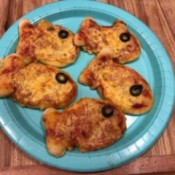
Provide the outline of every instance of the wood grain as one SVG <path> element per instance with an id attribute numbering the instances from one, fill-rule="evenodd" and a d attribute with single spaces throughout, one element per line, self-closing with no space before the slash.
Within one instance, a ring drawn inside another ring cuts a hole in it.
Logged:
<path id="1" fill-rule="evenodd" d="M 124 9 L 135 16 L 141 20 L 152 29 L 152 30 L 158 37 L 165 47 L 175 69 L 175 66 L 175 0 L 99 0 L 103 2 L 111 4 Z M 109 171 L 98 173 L 85 173 L 88 174 L 94 175 L 99 174 L 105 175 L 110 174 L 110 175 L 119 174 L 139 174 L 150 173 L 170 175 L 175 175 L 175 135 L 174 137 L 175 129 L 175 109 L 168 125 L 166 129 L 160 138 L 153 147 L 142 156 L 131 163 L 121 167 Z M 63 175 L 74 174 L 78 174 L 55 169 L 43 165 L 39 162 L 27 155 L 12 143 L 0 128 L 0 175 L 26 175 L 30 174 L 35 175 L 42 174 L 57 175 L 61 174 Z M 36 8 L 48 3 L 56 1 L 57 0 L 0 0 L 0 13 L 1 17 L 0 24 L 0 36 L 18 19 L 23 15 Z"/>
<path id="2" fill-rule="evenodd" d="M 9 8 L 8 8 L 10 4 L 10 1 L 8 0 L 3 1 L 5 0 L 1 1 L 0 2 L 0 16 L 4 17 L 2 19 L 1 17 L 0 24 L 0 36 L 4 33 L 6 28 L 6 24 L 8 20 L 7 21 L 8 18 Z"/>
<path id="3" fill-rule="evenodd" d="M 162 156 L 156 156 L 154 157 L 147 157 L 139 158 L 135 161 L 126 166 L 121 167 L 117 169 L 117 173 L 120 175 L 121 174 L 129 175 L 130 174 L 139 174 L 152 173 L 163 172 L 161 173 L 171 172 L 175 171 L 175 157 L 173 156 L 164 156 L 162 160 Z M 45 165 L 31 165 L 29 166 L 17 167 L 3 168 L 2 169 L 1 175 L 31 175 L 29 174 L 36 175 L 40 174 L 45 175 L 51 174 L 54 175 L 69 175 L 69 174 L 73 175 L 77 174 L 82 175 L 98 175 L 96 174 L 105 175 L 116 175 L 116 169 L 111 170 L 98 173 L 83 173 L 69 172 L 61 170 L 58 171 L 58 169 L 52 168 Z M 167 162 L 168 162 L 169 166 L 167 166 Z M 149 165 L 149 169 L 148 167 Z"/>
<path id="4" fill-rule="evenodd" d="M 27 1 L 21 0 L 10 0 L 10 3 L 8 9 L 9 9 L 9 13 L 7 23 L 7 27 L 11 26 L 15 21 L 24 15 L 32 10 L 48 3 L 58 1 L 56 0 L 31 0 Z M 7 0 L 3 0 L 1 1 L 5 1 Z"/>

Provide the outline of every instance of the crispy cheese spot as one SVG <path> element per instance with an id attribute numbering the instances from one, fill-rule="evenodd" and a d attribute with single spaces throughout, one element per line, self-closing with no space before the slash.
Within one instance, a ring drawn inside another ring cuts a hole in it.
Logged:
<path id="1" fill-rule="evenodd" d="M 137 109 L 142 108 L 147 106 L 147 105 L 140 103 L 135 103 L 132 107 Z"/>

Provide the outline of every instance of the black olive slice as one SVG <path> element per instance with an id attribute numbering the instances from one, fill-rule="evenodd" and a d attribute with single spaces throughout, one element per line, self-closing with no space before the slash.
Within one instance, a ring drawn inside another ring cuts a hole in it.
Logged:
<path id="1" fill-rule="evenodd" d="M 69 34 L 68 31 L 64 30 L 61 30 L 58 35 L 59 35 L 59 37 L 63 39 L 67 38 Z"/>
<path id="2" fill-rule="evenodd" d="M 134 85 L 130 87 L 130 94 L 133 96 L 139 96 L 141 94 L 143 87 L 142 85 Z"/>
<path id="3" fill-rule="evenodd" d="M 112 106 L 108 105 L 104 105 L 106 106 L 103 106 L 102 111 L 101 111 L 103 115 L 103 116 L 107 117 L 111 117 L 112 116 L 114 111 Z"/>
<path id="4" fill-rule="evenodd" d="M 67 82 L 68 80 L 67 74 L 66 76 L 64 73 L 57 73 L 56 75 L 56 79 L 59 83 L 63 83 L 63 84 Z"/>
<path id="5" fill-rule="evenodd" d="M 124 34 L 123 32 L 120 36 L 120 40 L 124 42 L 126 42 L 130 40 L 130 33 L 126 32 Z"/>

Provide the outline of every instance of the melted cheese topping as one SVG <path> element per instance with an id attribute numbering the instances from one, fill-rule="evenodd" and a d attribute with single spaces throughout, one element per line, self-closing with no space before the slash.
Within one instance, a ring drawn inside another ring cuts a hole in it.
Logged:
<path id="1" fill-rule="evenodd" d="M 22 69 L 16 74 L 15 73 L 14 81 L 15 87 L 15 91 L 12 96 L 14 100 L 18 101 L 21 105 L 25 106 L 29 106 L 43 109 L 49 107 L 63 107 L 70 103 L 70 101 L 72 101 L 76 94 L 76 86 L 75 84 L 68 74 L 61 70 L 43 65 L 41 64 L 33 63 Z M 57 72 L 62 72 L 66 75 L 68 76 L 68 81 L 64 84 L 62 84 L 57 81 L 55 77 Z"/>
<path id="2" fill-rule="evenodd" d="M 117 66 L 108 66 L 100 72 L 98 79 L 101 83 L 100 86 L 102 89 L 102 96 L 109 100 L 114 104 L 120 107 L 123 112 L 128 113 L 135 114 L 139 114 L 147 112 L 151 108 L 153 100 L 152 93 L 149 86 L 142 77 L 133 70 L 130 69 L 125 67 Z M 138 84 L 142 84 L 143 88 L 141 95 L 137 96 L 132 96 L 130 93 L 130 87 Z"/>
<path id="3" fill-rule="evenodd" d="M 9 96 L 12 94 L 14 89 L 13 88 L 12 78 L 13 74 L 19 70 L 20 68 L 24 67 L 24 64 L 21 57 L 19 55 L 15 54 L 12 54 L 1 60 L 0 61 L 0 97 L 4 97 Z"/>
<path id="4" fill-rule="evenodd" d="M 83 49 L 89 53 L 99 53 L 102 49 L 106 48 L 110 48 L 111 49 L 113 53 L 113 57 L 114 57 L 116 62 L 121 63 L 129 62 L 134 60 L 139 57 L 140 53 L 140 46 L 139 42 L 133 34 L 129 31 L 128 30 L 126 24 L 124 24 L 124 22 L 118 20 L 114 22 L 113 26 L 101 26 L 96 23 L 92 18 L 85 18 L 77 34 L 75 35 L 74 42 L 77 46 L 82 46 Z M 126 42 L 122 42 L 120 39 L 120 35 L 126 32 L 130 34 L 130 40 Z"/>
<path id="5" fill-rule="evenodd" d="M 101 149 L 110 145 L 120 138 L 125 133 L 126 127 L 125 116 L 117 108 L 113 107 L 114 112 L 112 116 L 107 118 L 103 116 L 101 111 L 104 105 L 110 104 L 106 101 L 94 99 L 83 98 L 78 101 L 73 105 L 62 112 L 58 112 L 57 110 L 52 109 L 48 109 L 44 112 L 43 116 L 43 120 L 44 126 L 46 130 L 46 140 L 47 148 L 50 153 L 55 156 L 62 156 L 68 148 L 68 150 L 72 151 L 74 147 L 78 147 L 81 152 L 84 152 Z"/>
<path id="6" fill-rule="evenodd" d="M 124 113 L 135 114 L 141 114 L 146 112 L 150 110 L 152 106 L 153 102 L 153 97 L 152 92 L 148 84 L 141 75 L 140 76 L 137 72 L 130 68 L 125 66 L 114 63 L 110 53 L 104 52 L 104 50 L 98 54 L 96 58 L 94 58 L 81 74 L 79 78 L 80 82 L 85 85 L 89 85 L 92 89 L 97 89 L 100 94 L 101 94 L 103 98 L 107 99 L 115 105 L 121 108 L 121 109 Z M 137 85 L 140 84 L 144 87 L 143 88 L 142 93 L 138 96 L 132 96 L 130 93 L 130 89 L 133 85 Z"/>
<path id="7" fill-rule="evenodd" d="M 46 64 L 61 67 L 67 66 L 75 61 L 78 55 L 79 51 L 78 47 L 77 47 L 73 44 L 73 40 L 74 34 L 69 30 L 58 25 L 53 25 L 45 20 L 41 20 L 36 26 L 32 26 L 29 22 L 26 22 L 20 29 L 20 38 L 19 43 L 17 48 L 17 52 L 30 62 L 31 62 L 31 59 L 35 59 Z M 60 38 L 58 33 L 62 30 L 66 30 L 68 33 L 68 37 L 66 38 Z"/>

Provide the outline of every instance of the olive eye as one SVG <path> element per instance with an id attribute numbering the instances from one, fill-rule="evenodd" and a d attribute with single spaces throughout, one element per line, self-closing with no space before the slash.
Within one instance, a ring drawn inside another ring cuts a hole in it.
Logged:
<path id="1" fill-rule="evenodd" d="M 130 87 L 130 94 L 134 96 L 139 96 L 141 94 L 143 87 L 142 85 L 134 85 Z"/>
<path id="2" fill-rule="evenodd" d="M 57 73 L 56 75 L 56 79 L 58 82 L 63 84 L 67 82 L 68 81 L 68 77 L 63 73 Z"/>
<path id="3" fill-rule="evenodd" d="M 130 33 L 126 32 L 124 34 L 123 32 L 120 36 L 120 40 L 124 42 L 126 42 L 130 40 Z"/>
<path id="4" fill-rule="evenodd" d="M 111 117 L 112 116 L 114 111 L 113 109 L 114 108 L 109 105 L 105 105 L 104 107 L 103 105 L 102 111 L 101 111 L 104 116 L 107 117 Z"/>
<path id="5" fill-rule="evenodd" d="M 67 38 L 69 34 L 68 31 L 64 30 L 61 30 L 58 35 L 59 35 L 59 37 L 63 39 Z"/>

